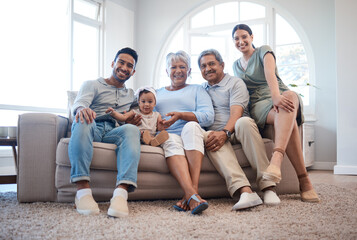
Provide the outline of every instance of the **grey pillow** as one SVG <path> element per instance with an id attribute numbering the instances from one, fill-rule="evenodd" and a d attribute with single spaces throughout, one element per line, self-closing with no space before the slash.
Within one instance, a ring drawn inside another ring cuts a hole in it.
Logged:
<path id="1" fill-rule="evenodd" d="M 71 125 L 73 121 L 73 117 L 75 116 L 72 116 L 71 109 L 74 103 L 76 97 L 78 93 L 78 91 L 67 91 L 68 102 L 67 107 L 67 112 L 70 124 Z"/>

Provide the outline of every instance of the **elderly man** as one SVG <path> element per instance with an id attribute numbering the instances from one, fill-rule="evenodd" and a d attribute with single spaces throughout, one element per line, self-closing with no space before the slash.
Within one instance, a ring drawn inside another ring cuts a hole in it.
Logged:
<path id="1" fill-rule="evenodd" d="M 250 184 L 242 169 L 239 164 L 231 144 L 240 142 L 245 153 L 253 169 L 257 171 L 257 184 L 260 190 L 264 191 L 264 203 L 268 205 L 276 205 L 281 202 L 275 192 L 275 183 L 262 179 L 262 171 L 268 167 L 269 162 L 266 153 L 264 144 L 256 124 L 253 119 L 249 117 L 248 107 L 249 95 L 245 84 L 240 78 L 234 77 L 224 73 L 224 63 L 220 54 L 217 50 L 211 49 L 202 52 L 198 58 L 198 62 L 203 78 L 208 81 L 202 85 L 211 97 L 215 112 L 215 117 L 214 124 L 208 128 L 209 131 L 203 133 L 207 155 L 218 171 L 225 179 L 229 193 L 233 197 L 240 196 L 239 201 L 233 206 L 232 210 L 238 210 L 253 207 L 263 203 L 257 193 L 253 192 Z"/>

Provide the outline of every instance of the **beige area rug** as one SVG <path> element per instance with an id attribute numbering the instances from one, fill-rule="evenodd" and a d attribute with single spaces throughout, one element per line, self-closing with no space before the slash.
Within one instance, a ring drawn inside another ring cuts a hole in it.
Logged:
<path id="1" fill-rule="evenodd" d="M 18 204 L 15 192 L 0 193 L 0 239 L 357 239 L 357 192 L 325 184 L 316 184 L 315 187 L 321 198 L 322 202 L 318 204 L 306 203 L 301 202 L 299 195 L 285 195 L 281 196 L 282 203 L 274 208 L 262 205 L 252 209 L 238 212 L 230 211 L 235 201 L 229 198 L 219 199 L 208 199 L 209 207 L 201 216 L 194 216 L 187 212 L 175 212 L 171 207 L 175 200 L 166 201 L 129 201 L 130 216 L 123 219 L 118 219 L 107 217 L 106 213 L 109 203 L 100 203 L 101 214 L 96 216 L 82 216 L 75 211 L 74 204 L 66 203 L 40 203 Z"/>

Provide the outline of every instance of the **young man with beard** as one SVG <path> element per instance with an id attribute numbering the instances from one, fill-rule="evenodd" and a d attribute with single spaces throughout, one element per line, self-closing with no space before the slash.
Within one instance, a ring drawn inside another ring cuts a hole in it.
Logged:
<path id="1" fill-rule="evenodd" d="M 119 217 L 125 217 L 129 213 L 127 204 L 128 192 L 133 191 L 137 186 L 137 172 L 140 155 L 140 131 L 136 126 L 129 124 L 120 124 L 104 112 L 110 107 L 119 112 L 128 111 L 134 100 L 134 90 L 125 87 L 125 83 L 135 72 L 135 68 L 138 57 L 137 53 L 131 48 L 123 48 L 117 53 L 111 66 L 113 70 L 110 77 L 87 81 L 83 83 L 72 107 L 71 112 L 75 119 L 72 125 L 72 133 L 69 144 L 68 152 L 71 165 L 71 182 L 77 184 L 77 192 L 75 198 L 75 203 L 77 211 L 81 214 L 88 215 L 99 213 L 98 205 L 93 198 L 90 186 L 90 169 L 93 153 L 93 142 L 100 142 L 116 144 L 117 164 L 118 173 L 116 183 L 116 188 L 111 199 L 108 211 L 108 216 Z"/>
<path id="2" fill-rule="evenodd" d="M 211 97 L 215 113 L 215 117 L 214 124 L 208 127 L 208 132 L 203 131 L 204 140 L 207 154 L 209 158 L 221 175 L 225 178 L 228 190 L 232 197 L 240 196 L 239 201 L 233 206 L 232 210 L 238 210 L 253 207 L 262 204 L 260 197 L 256 193 L 252 191 L 251 186 L 248 180 L 239 164 L 231 144 L 240 142 L 243 150 L 252 168 L 257 171 L 257 185 L 264 193 L 264 204 L 271 205 L 276 205 L 281 202 L 275 192 L 275 182 L 262 179 L 262 172 L 268 167 L 269 163 L 266 153 L 264 144 L 255 121 L 249 117 L 248 107 L 249 95 L 245 83 L 239 78 L 224 73 L 224 63 L 220 54 L 217 50 L 211 49 L 202 52 L 198 58 L 198 64 L 203 78 L 208 81 L 202 85 Z"/>

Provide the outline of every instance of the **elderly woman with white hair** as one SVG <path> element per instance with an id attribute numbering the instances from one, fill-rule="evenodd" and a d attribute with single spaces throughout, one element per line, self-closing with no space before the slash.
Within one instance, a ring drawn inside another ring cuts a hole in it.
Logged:
<path id="1" fill-rule="evenodd" d="M 171 85 L 157 89 L 157 104 L 155 108 L 163 117 L 163 123 L 169 135 L 169 139 L 162 144 L 169 169 L 171 173 L 177 180 L 184 192 L 184 197 L 173 207 L 179 211 L 186 211 L 190 210 L 192 214 L 197 214 L 207 209 L 208 203 L 198 195 L 198 184 L 204 151 L 203 144 L 196 142 L 203 140 L 195 136 L 192 125 L 197 123 L 202 127 L 206 127 L 212 125 L 214 120 L 214 111 L 210 97 L 201 85 L 191 84 L 186 83 L 187 79 L 190 75 L 191 71 L 190 57 L 185 51 L 179 51 L 175 53 L 169 53 L 166 58 L 166 71 L 171 80 Z"/>

